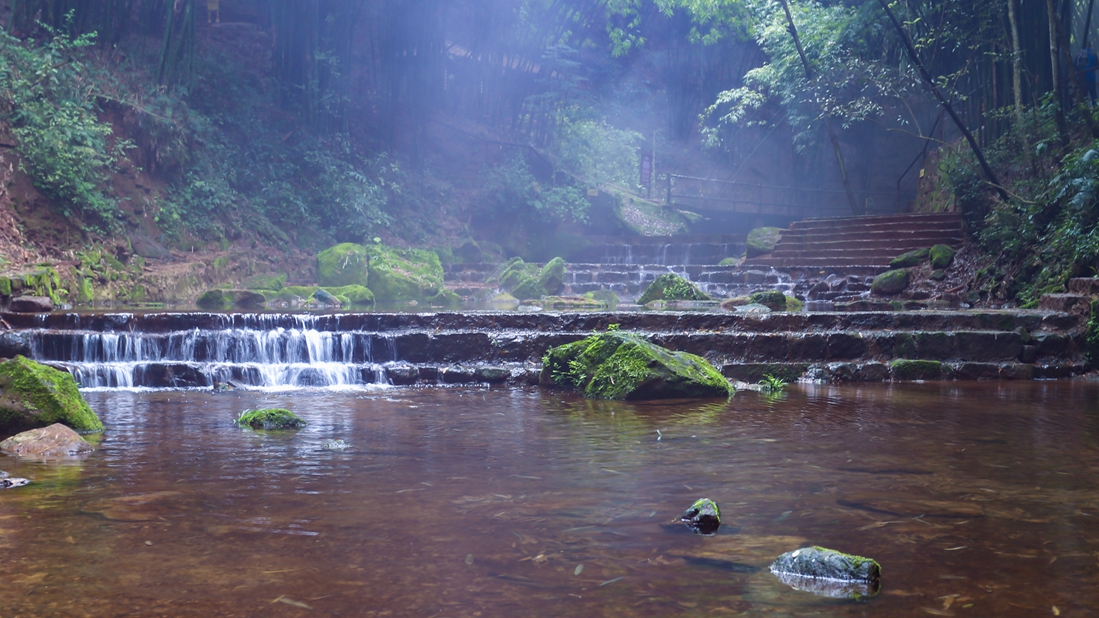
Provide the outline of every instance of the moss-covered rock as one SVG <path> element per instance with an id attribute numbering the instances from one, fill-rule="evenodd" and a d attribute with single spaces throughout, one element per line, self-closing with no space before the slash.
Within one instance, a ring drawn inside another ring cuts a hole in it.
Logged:
<path id="1" fill-rule="evenodd" d="M 0 296 L 12 296 L 12 282 L 10 278 L 5 276 L 6 277 L 0 277 Z"/>
<path id="2" fill-rule="evenodd" d="M 224 290 L 214 289 L 206 291 L 197 298 L 196 304 L 200 309 L 212 311 L 227 309 L 232 306 L 232 299 Z"/>
<path id="3" fill-rule="evenodd" d="M 349 305 L 354 306 L 372 306 L 375 302 L 375 298 L 373 292 L 369 289 L 360 285 L 351 285 L 347 286 L 331 288 L 326 288 L 327 292 L 339 298 L 346 299 Z"/>
<path id="4" fill-rule="evenodd" d="M 390 248 L 380 244 L 368 246 L 370 266 L 370 288 L 378 301 L 427 301 L 436 297 L 445 289 L 443 283 L 443 268 L 436 253 L 427 250 Z"/>
<path id="5" fill-rule="evenodd" d="M 616 293 L 610 290 L 602 289 L 585 293 L 583 296 L 603 304 L 606 308 L 613 309 L 620 303 L 620 300 Z"/>
<path id="6" fill-rule="evenodd" d="M 542 298 L 541 304 L 543 308 L 559 310 L 564 309 L 571 309 L 575 310 L 584 309 L 601 309 L 607 307 L 604 303 L 593 298 L 585 296 L 546 296 Z"/>
<path id="7" fill-rule="evenodd" d="M 749 297 L 750 302 L 760 304 L 765 306 L 772 311 L 785 311 L 787 307 L 787 297 L 780 291 L 772 290 L 753 292 Z"/>
<path id="8" fill-rule="evenodd" d="M 923 248 L 904 253 L 896 257 L 890 262 L 889 266 L 894 269 L 907 268 L 919 265 L 924 261 L 928 259 L 931 250 L 927 248 Z"/>
<path id="9" fill-rule="evenodd" d="M 370 268 L 370 259 L 367 248 L 354 243 L 342 243 L 326 249 L 317 255 L 317 282 L 323 287 L 340 287 L 350 285 L 360 285 L 368 288 L 368 279 Z"/>
<path id="10" fill-rule="evenodd" d="M 672 398 L 697 398 L 728 397 L 733 391 L 731 385 L 708 361 L 695 355 L 667 350 L 635 335 L 612 331 L 591 336 L 583 340 L 549 349 L 545 354 L 540 379 L 541 384 L 580 388 L 586 397 L 600 399 L 646 400 Z"/>
<path id="11" fill-rule="evenodd" d="M 897 269 L 885 272 L 874 277 L 871 287 L 872 293 L 880 295 L 893 295 L 902 291 L 907 287 L 909 279 L 909 272 L 904 269 Z"/>
<path id="12" fill-rule="evenodd" d="M 667 273 L 659 276 L 649 286 L 638 300 L 638 304 L 644 305 L 656 300 L 688 300 L 693 301 L 710 300 L 710 298 L 687 280 L 675 274 Z"/>
<path id="13" fill-rule="evenodd" d="M 552 295 L 559 294 L 564 288 L 564 279 L 566 268 L 563 258 L 559 257 L 555 257 L 547 263 L 542 269 L 539 276 L 538 283 L 545 295 Z"/>
<path id="14" fill-rule="evenodd" d="M 103 430 L 103 424 L 81 395 L 74 379 L 69 373 L 46 366 L 21 356 L 17 357 L 0 364 L 0 429 L 42 427 L 55 423 L 61 423 L 81 432 L 94 432 Z"/>
<path id="15" fill-rule="evenodd" d="M 900 359 L 892 361 L 891 370 L 894 380 L 938 380 L 949 374 L 948 367 L 939 361 L 929 360 L 917 360 Z"/>
<path id="16" fill-rule="evenodd" d="M 497 279 L 501 288 L 520 300 L 528 300 L 537 299 L 548 294 L 540 281 L 543 271 L 548 269 L 540 269 L 534 264 L 526 264 L 519 256 L 509 260 L 504 266 Z M 562 260 L 560 271 L 562 278 L 564 271 L 564 264 Z M 547 275 L 549 276 L 553 274 L 552 269 Z"/>
<path id="17" fill-rule="evenodd" d="M 239 426 L 257 429 L 273 430 L 282 429 L 297 429 L 305 426 L 306 422 L 295 414 L 286 409 L 276 408 L 248 410 L 240 414 L 236 422 Z"/>
<path id="18" fill-rule="evenodd" d="M 779 556 L 770 566 L 771 572 L 788 585 L 823 596 L 856 599 L 875 596 L 880 588 L 881 566 L 874 560 L 821 547 L 816 546 L 798 549 Z"/>
<path id="19" fill-rule="evenodd" d="M 74 299 L 75 303 L 84 304 L 90 303 L 95 299 L 93 280 L 87 277 L 79 277 L 76 283 Z"/>
<path id="20" fill-rule="evenodd" d="M 950 246 L 942 244 L 937 244 L 930 248 L 929 252 L 932 268 L 938 270 L 945 269 L 950 266 L 957 252 Z"/>
<path id="21" fill-rule="evenodd" d="M 746 257 L 751 258 L 772 252 L 781 235 L 784 230 L 780 228 L 770 227 L 763 227 L 751 230 L 747 236 Z"/>
<path id="22" fill-rule="evenodd" d="M 721 526 L 720 510 L 716 502 L 706 497 L 695 501 L 680 517 L 680 520 L 698 534 L 707 535 L 713 535 Z"/>

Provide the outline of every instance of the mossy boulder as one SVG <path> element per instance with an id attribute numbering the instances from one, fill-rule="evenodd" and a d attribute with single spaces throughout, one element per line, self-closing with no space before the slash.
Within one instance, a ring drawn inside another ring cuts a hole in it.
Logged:
<path id="1" fill-rule="evenodd" d="M 443 283 L 443 269 L 437 254 L 429 250 L 392 248 L 379 244 L 367 247 L 370 264 L 370 289 L 378 301 L 428 301 L 434 299 L 445 289 Z"/>
<path id="2" fill-rule="evenodd" d="M 317 282 L 323 287 L 340 287 L 350 285 L 359 285 L 367 287 L 370 268 L 370 257 L 366 248 L 354 243 L 342 243 L 326 249 L 317 255 Z"/>
<path id="3" fill-rule="evenodd" d="M 12 296 L 12 282 L 10 278 L 5 276 L 6 277 L 0 277 L 0 296 Z"/>
<path id="4" fill-rule="evenodd" d="M 787 307 L 787 298 L 781 291 L 773 290 L 766 290 L 753 293 L 749 297 L 750 302 L 760 304 L 765 306 L 772 311 L 785 311 Z"/>
<path id="5" fill-rule="evenodd" d="M 537 265 L 525 263 L 521 258 L 516 257 L 509 260 L 504 266 L 497 279 L 501 288 L 520 300 L 528 300 L 537 299 L 548 294 L 541 282 L 543 271 L 547 271 L 550 264 L 547 264 L 547 268 L 539 269 Z M 563 279 L 564 264 L 561 260 L 560 265 L 560 274 Z M 552 277 L 553 272 L 547 272 L 547 277 Z"/>
<path id="6" fill-rule="evenodd" d="M 269 409 L 247 410 L 239 416 L 235 423 L 242 427 L 250 427 L 254 429 L 276 430 L 285 429 L 297 429 L 305 426 L 306 422 L 295 414 L 286 409 L 276 408 Z"/>
<path id="7" fill-rule="evenodd" d="M 942 244 L 936 244 L 929 251 L 929 255 L 933 269 L 940 270 L 945 269 L 950 266 L 957 252 L 950 246 Z"/>
<path id="8" fill-rule="evenodd" d="M 875 596 L 880 588 L 881 566 L 874 560 L 817 546 L 798 549 L 781 555 L 770 566 L 770 571 L 783 582 L 796 588 L 827 597 L 857 599 Z"/>
<path id="9" fill-rule="evenodd" d="M 580 388 L 586 397 L 597 399 L 646 400 L 673 398 L 702 398 L 727 397 L 734 392 L 728 380 L 707 361 L 696 355 L 668 350 L 635 335 L 611 331 L 594 335 L 578 342 L 552 348 L 544 355 L 540 380 L 541 384 Z"/>
<path id="10" fill-rule="evenodd" d="M 232 301 L 230 296 L 224 290 L 214 289 L 206 291 L 197 298 L 196 304 L 200 309 L 212 311 L 225 309 L 232 306 Z"/>
<path id="11" fill-rule="evenodd" d="M 542 307 L 546 309 L 553 309 L 557 310 L 566 309 L 578 310 L 583 309 L 589 309 L 593 310 L 606 308 L 606 304 L 585 295 L 586 296 L 546 296 L 542 298 L 541 303 Z"/>
<path id="12" fill-rule="evenodd" d="M 918 265 L 928 259 L 931 250 L 927 248 L 923 248 L 904 253 L 894 258 L 889 264 L 890 268 L 896 269 L 913 267 Z"/>
<path id="13" fill-rule="evenodd" d="M 751 230 L 747 236 L 746 257 L 751 258 L 772 252 L 781 235 L 784 230 L 780 228 L 770 227 L 763 227 Z"/>
<path id="14" fill-rule="evenodd" d="M 352 306 L 371 306 L 375 304 L 375 296 L 371 290 L 361 285 L 351 285 L 333 288 L 326 288 L 327 292 L 341 299 L 346 299 L 347 303 Z"/>
<path id="15" fill-rule="evenodd" d="M 0 428 L 15 429 L 42 427 L 57 423 L 61 423 L 79 432 L 95 432 L 103 430 L 103 424 L 81 395 L 71 374 L 38 363 L 21 355 L 0 364 Z"/>
<path id="16" fill-rule="evenodd" d="M 894 269 L 878 275 L 873 279 L 871 287 L 872 293 L 879 295 L 895 295 L 902 291 L 907 287 L 909 280 L 909 272 L 904 269 Z"/>
<path id="17" fill-rule="evenodd" d="M 706 497 L 695 501 L 680 517 L 680 520 L 698 534 L 707 535 L 713 535 L 721 526 L 720 510 L 716 502 Z"/>
<path id="18" fill-rule="evenodd" d="M 547 263 L 542 269 L 539 276 L 538 283 L 545 295 L 555 295 L 560 293 L 564 288 L 564 279 L 566 268 L 563 258 L 559 257 L 555 257 Z"/>
<path id="19" fill-rule="evenodd" d="M 710 300 L 710 298 L 687 280 L 675 274 L 668 273 L 658 276 L 649 286 L 638 300 L 638 304 L 644 305 L 656 300 L 670 301 L 675 300 L 686 300 L 693 301 Z"/>

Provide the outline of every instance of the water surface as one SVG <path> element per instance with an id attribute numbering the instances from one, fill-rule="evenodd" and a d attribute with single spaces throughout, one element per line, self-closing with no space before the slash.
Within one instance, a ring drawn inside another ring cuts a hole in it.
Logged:
<path id="1" fill-rule="evenodd" d="M 830 386 L 792 386 L 781 400 L 743 391 L 730 400 L 637 404 L 587 401 L 568 394 L 525 389 L 437 388 L 278 392 L 124 391 L 89 392 L 86 397 L 108 426 L 95 454 L 75 465 L 39 464 L 0 456 L 0 469 L 35 480 L 31 486 L 0 493 L 0 616 L 715 616 L 739 614 L 782 616 L 1079 616 L 1099 614 L 1099 385 L 1081 381 Z M 862 603 L 821 598 L 783 586 L 765 568 L 776 555 L 810 543 L 873 557 L 884 566 L 881 595 Z M 299 432 L 253 432 L 230 424 L 242 409 L 273 405 L 290 407 L 310 423 Z M 719 501 L 726 525 L 710 538 L 668 524 L 699 496 Z M 319 448 L 334 437 L 353 445 L 343 452 Z"/>

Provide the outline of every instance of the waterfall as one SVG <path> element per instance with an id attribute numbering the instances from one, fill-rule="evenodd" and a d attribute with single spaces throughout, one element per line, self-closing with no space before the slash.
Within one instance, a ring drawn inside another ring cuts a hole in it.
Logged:
<path id="1" fill-rule="evenodd" d="M 304 316 L 249 314 L 206 315 L 221 328 L 211 329 L 198 326 L 162 332 L 136 329 L 134 317 L 124 313 L 98 317 L 69 314 L 67 329 L 49 328 L 44 324 L 24 332 L 32 359 L 68 370 L 82 388 L 207 387 L 219 382 L 256 388 L 351 387 L 385 383 L 385 371 L 381 364 L 396 359 L 396 351 L 391 336 L 368 330 L 336 330 L 340 316 Z M 145 316 L 142 326 L 157 324 L 156 316 Z"/>

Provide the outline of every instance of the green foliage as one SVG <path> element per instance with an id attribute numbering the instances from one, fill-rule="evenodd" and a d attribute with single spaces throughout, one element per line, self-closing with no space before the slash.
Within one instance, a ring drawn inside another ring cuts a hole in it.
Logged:
<path id="1" fill-rule="evenodd" d="M 765 374 L 760 382 L 761 387 L 761 391 L 768 392 L 779 392 L 785 389 L 787 382 L 780 377 L 769 374 Z"/>
<path id="2" fill-rule="evenodd" d="M 113 230 L 117 225 L 117 205 L 104 189 L 106 178 L 116 158 L 122 155 L 129 144 L 123 141 L 111 142 L 111 126 L 98 120 L 94 87 L 80 51 L 92 44 L 93 37 L 88 35 L 73 39 L 59 32 L 50 32 L 52 38 L 44 44 L 31 40 L 24 43 L 4 32 L 0 32 L 0 117 L 11 124 L 22 166 L 35 184 L 64 214 L 77 218 L 85 228 L 96 230 Z"/>
<path id="3" fill-rule="evenodd" d="M 1092 299 L 1090 303 L 1090 313 L 1085 332 L 1085 354 L 1092 368 L 1099 367 L 1099 299 Z"/>
<path id="4" fill-rule="evenodd" d="M 656 300 L 709 300 L 708 296 L 703 293 L 687 280 L 674 274 L 669 273 L 661 275 L 654 280 L 639 299 L 638 303 L 643 305 Z"/>
<path id="5" fill-rule="evenodd" d="M 240 413 L 235 423 L 239 426 L 257 429 L 271 430 L 292 429 L 298 429 L 307 425 L 305 421 L 287 409 L 272 408 L 268 409 L 246 410 Z"/>
<path id="6" fill-rule="evenodd" d="M 561 129 L 561 133 L 556 145 L 559 164 L 564 168 L 584 178 L 595 185 L 613 184 L 637 190 L 638 144 L 642 138 L 641 134 L 634 131 L 620 130 L 609 126 L 606 121 L 566 119 Z"/>
<path id="7" fill-rule="evenodd" d="M 555 186 L 544 186 L 536 180 L 523 156 L 515 156 L 503 165 L 489 170 L 482 189 L 489 216 L 494 218 L 502 217 L 512 221 L 519 221 L 529 225 L 542 225 L 573 221 L 586 222 L 589 204 L 579 188 L 567 185 Z"/>

